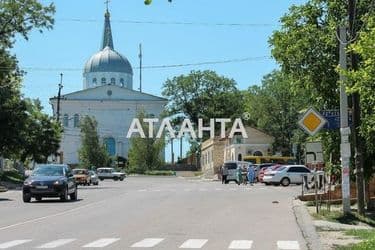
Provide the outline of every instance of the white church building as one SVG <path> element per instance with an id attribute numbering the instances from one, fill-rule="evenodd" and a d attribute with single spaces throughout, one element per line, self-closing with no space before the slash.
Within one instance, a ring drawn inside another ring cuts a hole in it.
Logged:
<path id="1" fill-rule="evenodd" d="M 130 145 L 126 135 L 132 121 L 137 115 L 140 110 L 144 110 L 148 114 L 158 117 L 164 109 L 164 107 L 167 103 L 167 99 L 133 90 L 133 69 L 127 58 L 119 53 L 114 49 L 110 21 L 110 14 L 107 9 L 105 15 L 105 19 L 101 50 L 93 55 L 85 64 L 83 72 L 83 90 L 61 95 L 60 102 L 60 119 L 64 128 L 63 136 L 59 152 L 63 163 L 70 164 L 79 164 L 78 151 L 81 145 L 80 129 L 79 127 L 80 119 L 87 115 L 95 118 L 98 123 L 98 133 L 102 141 L 106 146 L 108 153 L 112 156 L 119 156 L 127 158 Z M 53 96 L 50 100 L 55 117 L 57 114 L 57 106 L 58 98 Z"/>

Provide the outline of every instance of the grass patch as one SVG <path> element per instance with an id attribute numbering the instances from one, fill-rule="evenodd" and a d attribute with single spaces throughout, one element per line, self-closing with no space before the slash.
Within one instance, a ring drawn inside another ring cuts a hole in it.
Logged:
<path id="1" fill-rule="evenodd" d="M 349 230 L 344 233 L 348 235 L 354 236 L 365 241 L 362 242 L 357 244 L 353 244 L 346 246 L 342 246 L 334 248 L 337 250 L 371 250 L 375 249 L 375 230 Z"/>
<path id="2" fill-rule="evenodd" d="M 195 173 L 194 171 L 194 176 L 198 177 L 196 176 L 202 176 L 203 174 L 203 172 L 201 171 L 196 171 Z"/>
<path id="3" fill-rule="evenodd" d="M 145 173 L 146 175 L 159 176 L 175 176 L 175 172 L 170 170 L 149 170 L 151 171 L 146 171 Z"/>
<path id="4" fill-rule="evenodd" d="M 5 181 L 17 184 L 23 183 L 24 179 L 25 179 L 23 175 L 16 171 L 5 171 L 0 174 L 0 181 Z"/>
<path id="5" fill-rule="evenodd" d="M 375 222 L 374 217 L 373 215 L 369 215 L 368 217 L 361 216 L 356 213 L 343 214 L 341 211 L 329 211 L 326 209 L 321 209 L 319 214 L 315 213 L 312 213 L 312 216 L 316 219 L 320 220 L 324 220 L 341 223 L 344 224 L 354 225 L 358 225 L 360 223 L 365 223 L 373 227 L 375 227 Z"/>

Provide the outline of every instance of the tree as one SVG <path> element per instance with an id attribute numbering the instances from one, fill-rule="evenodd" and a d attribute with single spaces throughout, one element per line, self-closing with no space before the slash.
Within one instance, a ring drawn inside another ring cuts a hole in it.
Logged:
<path id="1" fill-rule="evenodd" d="M 183 75 L 169 79 L 164 83 L 162 95 L 170 100 L 167 107 L 169 115 L 175 115 L 182 114 L 191 120 L 192 124 L 198 125 L 198 118 L 201 118 L 205 120 L 212 118 L 237 118 L 242 116 L 243 108 L 243 97 L 241 92 L 236 87 L 236 82 L 232 79 L 227 78 L 219 75 L 213 71 L 208 70 L 204 71 L 191 71 L 189 75 Z"/>
<path id="2" fill-rule="evenodd" d="M 27 40 L 29 32 L 33 29 L 37 28 L 41 31 L 46 28 L 48 29 L 52 28 L 53 22 L 52 14 L 54 13 L 54 4 L 45 7 L 36 0 L 4 0 L 0 2 L 0 97 L 0 130 L 3 131 L 0 135 L 0 155 L 7 157 L 11 155 L 19 154 L 25 148 L 22 143 L 23 135 L 28 129 L 26 122 L 28 120 L 27 107 L 27 102 L 21 97 L 20 88 L 23 73 L 18 67 L 18 62 L 15 56 L 11 54 L 10 50 L 14 45 L 16 35 L 20 35 Z"/>
<path id="3" fill-rule="evenodd" d="M 163 162 L 163 157 L 162 153 L 165 146 L 164 137 L 158 138 L 149 138 L 149 127 L 147 123 L 143 122 L 143 118 L 150 118 L 143 110 L 138 113 L 137 118 L 139 119 L 146 137 L 147 138 L 141 138 L 140 136 L 134 135 L 130 138 L 130 147 L 128 155 L 129 161 L 129 168 L 130 172 L 143 173 L 148 170 L 153 170 L 158 169 L 162 166 Z"/>
<path id="4" fill-rule="evenodd" d="M 249 117 L 248 123 L 261 129 L 275 137 L 274 147 L 277 151 L 281 151 L 283 155 L 291 155 L 291 151 L 293 139 L 294 136 L 298 130 L 297 123 L 299 116 L 299 111 L 307 107 L 308 105 L 308 99 L 306 92 L 298 91 L 291 91 L 292 81 L 287 75 L 279 71 L 274 71 L 263 78 L 261 86 L 253 86 L 249 88 L 245 95 L 245 111 Z"/>
<path id="5" fill-rule="evenodd" d="M 97 130 L 97 122 L 94 118 L 89 116 L 85 116 L 80 124 L 81 134 L 81 146 L 79 150 L 79 155 L 80 165 L 85 168 L 97 167 L 101 167 L 108 166 L 111 161 L 110 157 L 103 143 L 100 142 L 99 136 Z"/>

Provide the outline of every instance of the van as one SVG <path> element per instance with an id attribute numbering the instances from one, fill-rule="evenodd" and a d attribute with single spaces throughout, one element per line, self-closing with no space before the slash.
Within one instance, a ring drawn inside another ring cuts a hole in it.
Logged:
<path id="1" fill-rule="evenodd" d="M 225 184 L 230 183 L 228 182 L 233 181 L 240 185 L 239 173 L 246 176 L 247 169 L 251 163 L 242 161 L 226 161 L 223 166 L 223 168 L 226 168 L 228 172 L 227 178 Z"/>

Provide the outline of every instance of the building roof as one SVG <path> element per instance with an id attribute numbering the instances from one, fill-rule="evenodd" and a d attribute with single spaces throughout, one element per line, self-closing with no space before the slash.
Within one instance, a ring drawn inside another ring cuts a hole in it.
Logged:
<path id="1" fill-rule="evenodd" d="M 132 67 L 127 58 L 116 51 L 114 49 L 113 41 L 110 22 L 110 14 L 107 9 L 105 14 L 105 18 L 101 50 L 93 55 L 85 64 L 83 73 L 100 72 L 116 72 L 127 73 L 133 75 L 133 71 Z"/>

